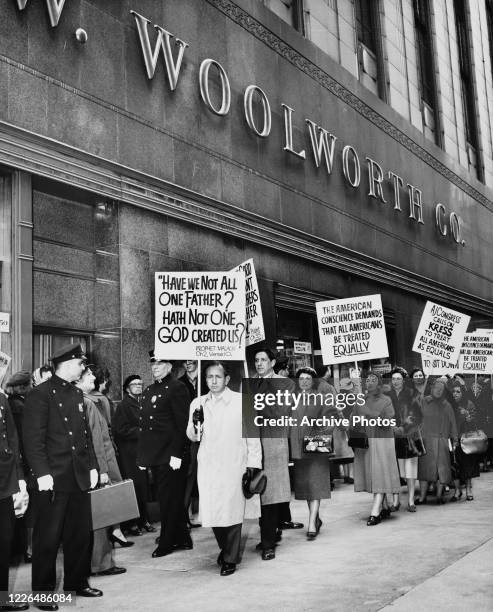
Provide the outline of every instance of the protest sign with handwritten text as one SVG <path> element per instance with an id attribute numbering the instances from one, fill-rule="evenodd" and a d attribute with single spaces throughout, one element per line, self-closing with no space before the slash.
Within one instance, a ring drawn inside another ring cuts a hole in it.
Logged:
<path id="1" fill-rule="evenodd" d="M 412 350 L 435 359 L 442 360 L 453 365 L 457 362 L 461 346 L 470 320 L 470 316 L 434 303 L 427 300 L 417 332 Z"/>
<path id="2" fill-rule="evenodd" d="M 380 294 L 336 300 L 315 303 L 317 314 L 322 356 L 324 365 L 381 358 L 389 356 Z"/>
<path id="3" fill-rule="evenodd" d="M 186 359 L 245 360 L 245 281 L 244 272 L 156 272 L 155 277 L 155 354 L 157 358 Z"/>
<path id="4" fill-rule="evenodd" d="M 260 296 L 253 259 L 249 259 L 238 266 L 234 271 L 241 271 L 245 273 L 246 309 L 246 334 L 245 339 L 246 347 L 265 340 L 265 334 L 261 307 Z"/>

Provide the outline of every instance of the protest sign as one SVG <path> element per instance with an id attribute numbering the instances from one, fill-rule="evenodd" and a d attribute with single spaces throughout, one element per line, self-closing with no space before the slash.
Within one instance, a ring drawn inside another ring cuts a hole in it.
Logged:
<path id="1" fill-rule="evenodd" d="M 461 345 L 470 320 L 469 316 L 427 300 L 412 348 L 413 351 L 450 363 L 454 366 L 458 360 Z"/>
<path id="2" fill-rule="evenodd" d="M 10 356 L 0 351 L 0 383 L 2 383 L 8 368 L 11 360 Z"/>
<path id="3" fill-rule="evenodd" d="M 8 333 L 9 332 L 10 314 L 5 312 L 0 312 L 0 332 Z"/>
<path id="4" fill-rule="evenodd" d="M 449 361 L 440 357 L 436 357 L 432 355 L 423 354 L 421 355 L 422 363 L 422 370 L 426 376 L 439 376 L 448 374 L 453 375 L 459 371 L 458 362 Z"/>
<path id="5" fill-rule="evenodd" d="M 458 370 L 463 373 L 488 374 L 493 373 L 493 330 L 486 330 L 486 333 L 477 331 L 473 333 L 465 334 L 463 343 L 460 352 Z"/>
<path id="6" fill-rule="evenodd" d="M 245 280 L 243 272 L 155 272 L 155 354 L 157 358 L 178 359 L 206 359 L 245 360 Z"/>
<path id="7" fill-rule="evenodd" d="M 388 349 L 384 323 L 383 312 L 380 294 L 336 300 L 316 302 L 316 308 L 322 355 L 324 365 L 354 361 L 382 358 L 388 356 Z"/>
<path id="8" fill-rule="evenodd" d="M 302 354 L 311 355 L 312 351 L 312 346 L 310 342 L 298 341 L 293 341 L 293 353 L 296 354 Z"/>
<path id="9" fill-rule="evenodd" d="M 232 271 L 242 271 L 245 275 L 246 325 L 245 345 L 249 346 L 265 340 L 265 335 L 262 312 L 261 308 L 260 295 L 254 265 L 253 259 L 248 259 Z"/>

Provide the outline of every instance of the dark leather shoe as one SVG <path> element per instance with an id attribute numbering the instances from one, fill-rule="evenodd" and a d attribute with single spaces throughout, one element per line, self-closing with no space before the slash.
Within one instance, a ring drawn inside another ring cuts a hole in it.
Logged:
<path id="1" fill-rule="evenodd" d="M 227 576 L 233 574 L 236 570 L 236 564 L 232 563 L 228 563 L 224 562 L 221 567 L 220 574 L 222 576 Z"/>
<path id="2" fill-rule="evenodd" d="M 125 573 L 127 571 L 126 568 L 114 566 L 110 568 L 99 572 L 91 573 L 91 576 L 109 576 L 121 574 Z"/>
<path id="3" fill-rule="evenodd" d="M 89 586 L 83 588 L 76 591 L 76 595 L 82 597 L 99 597 L 103 596 L 103 592 L 102 591 L 98 589 L 92 588 Z"/>
<path id="4" fill-rule="evenodd" d="M 60 607 L 56 604 L 41 604 L 36 606 L 39 610 L 52 611 L 56 612 L 59 608 Z M 28 607 L 24 608 L 15 608 L 17 610 L 23 610 L 28 609 L 29 606 L 26 604 L 24 604 Z M 6 610 L 4 609 L 9 609 L 14 610 L 14 608 L 1 608 L 0 609 Z"/>
<path id="5" fill-rule="evenodd" d="M 173 545 L 173 549 L 176 550 L 192 550 L 193 548 L 193 541 L 190 539 L 184 542 L 176 544 Z"/>
<path id="6" fill-rule="evenodd" d="M 280 526 L 282 530 L 287 529 L 301 529 L 305 526 L 302 523 L 290 521 L 283 521 Z"/>
<path id="7" fill-rule="evenodd" d="M 133 526 L 125 530 L 128 534 L 129 535 L 136 537 L 137 536 L 141 536 L 142 534 L 142 530 L 137 526 Z"/>
<path id="8" fill-rule="evenodd" d="M 415 505 L 423 505 L 427 504 L 427 498 L 425 498 L 422 500 L 418 498 L 418 499 L 415 500 Z"/>
<path id="9" fill-rule="evenodd" d="M 147 521 L 145 521 L 142 526 L 142 527 L 145 531 L 149 533 L 153 533 L 156 532 L 156 528 Z"/>
<path id="10" fill-rule="evenodd" d="M 381 512 L 380 513 L 380 518 L 383 519 L 389 518 L 391 514 L 391 509 L 387 507 L 388 508 L 382 508 Z"/>
<path id="11" fill-rule="evenodd" d="M 152 554 L 152 558 L 154 558 L 166 556 L 174 552 L 175 550 L 174 548 L 168 549 L 160 549 L 159 547 L 154 550 Z"/>
<path id="12" fill-rule="evenodd" d="M 307 534 L 307 539 L 308 541 L 312 541 L 316 539 L 317 535 L 317 532 L 312 532 L 308 531 Z"/>
<path id="13" fill-rule="evenodd" d="M 271 560 L 275 558 L 275 550 L 273 549 L 267 549 L 262 552 L 262 560 Z"/>
<path id="14" fill-rule="evenodd" d="M 381 520 L 380 516 L 378 516 L 370 515 L 369 519 L 367 521 L 367 526 L 373 526 L 378 524 L 382 521 Z"/>
<path id="15" fill-rule="evenodd" d="M 6 604 L 0 605 L 0 611 L 17 611 L 28 610 L 29 608 L 29 604 L 25 603 L 12 603 L 10 604 Z M 58 610 L 58 605 L 57 608 Z"/>

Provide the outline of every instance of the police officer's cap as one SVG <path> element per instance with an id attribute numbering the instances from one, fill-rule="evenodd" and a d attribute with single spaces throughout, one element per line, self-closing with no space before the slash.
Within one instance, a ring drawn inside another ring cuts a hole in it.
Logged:
<path id="1" fill-rule="evenodd" d="M 173 365 L 175 360 L 165 359 L 156 358 L 154 349 L 149 351 L 149 357 L 150 357 L 149 361 L 150 363 L 163 362 L 167 362 Z"/>
<path id="2" fill-rule="evenodd" d="M 73 344 L 68 344 L 62 347 L 51 356 L 50 358 L 54 365 L 67 361 L 74 359 L 81 359 L 85 360 L 87 359 L 81 346 L 78 342 Z"/>

